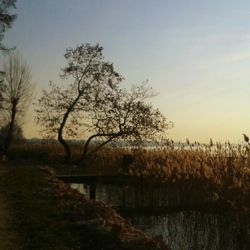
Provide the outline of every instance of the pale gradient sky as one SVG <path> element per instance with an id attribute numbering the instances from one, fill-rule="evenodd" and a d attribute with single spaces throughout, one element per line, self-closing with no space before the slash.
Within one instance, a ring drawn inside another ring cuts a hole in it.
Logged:
<path id="1" fill-rule="evenodd" d="M 87 42 L 101 44 L 104 48 L 105 58 L 114 63 L 117 70 L 125 76 L 124 86 L 148 80 L 159 95 L 151 101 L 175 124 L 175 128 L 169 131 L 169 137 L 177 141 L 185 141 L 186 137 L 193 141 L 208 142 L 210 137 L 217 141 L 229 140 L 236 143 L 242 141 L 242 133 L 250 134 L 250 1 L 220 0 L 78 0 L 17 0 L 17 11 L 18 17 L 12 28 L 6 33 L 4 41 L 7 46 L 17 46 L 31 67 L 34 80 L 37 85 L 36 92 L 38 96 L 41 88 L 46 88 L 50 79 L 59 83 L 59 73 L 65 62 L 63 57 L 66 47 L 74 47 L 78 44 Z M 25 135 L 29 137 L 38 136 L 37 130 L 33 125 L 33 119 L 30 114 L 25 129 Z"/>

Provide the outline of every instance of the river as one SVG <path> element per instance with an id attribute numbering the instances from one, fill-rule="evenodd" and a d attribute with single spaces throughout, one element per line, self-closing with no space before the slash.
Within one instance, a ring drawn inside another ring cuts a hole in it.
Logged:
<path id="1" fill-rule="evenodd" d="M 209 212 L 203 209 L 192 209 L 180 200 L 182 196 L 178 194 L 178 190 L 165 190 L 162 188 L 133 188 L 128 186 L 122 187 L 116 187 L 109 185 L 96 184 L 96 188 L 95 199 L 111 206 L 118 210 L 122 215 L 131 221 L 133 225 L 154 236 L 161 237 L 167 244 L 171 250 L 250 250 L 250 231 L 249 214 L 230 212 Z M 90 187 L 83 184 L 71 184 L 72 188 L 76 188 L 82 193 L 89 197 L 90 194 Z M 193 197 L 186 197 L 186 201 L 194 201 Z"/>

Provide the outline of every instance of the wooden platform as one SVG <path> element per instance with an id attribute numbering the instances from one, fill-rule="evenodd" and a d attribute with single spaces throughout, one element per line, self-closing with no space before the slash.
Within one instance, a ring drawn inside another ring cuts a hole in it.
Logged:
<path id="1" fill-rule="evenodd" d="M 67 183 L 83 183 L 89 185 L 101 184 L 118 186 L 131 185 L 140 183 L 142 181 L 142 177 L 133 176 L 119 175 L 113 176 L 115 175 L 58 175 L 57 178 Z"/>

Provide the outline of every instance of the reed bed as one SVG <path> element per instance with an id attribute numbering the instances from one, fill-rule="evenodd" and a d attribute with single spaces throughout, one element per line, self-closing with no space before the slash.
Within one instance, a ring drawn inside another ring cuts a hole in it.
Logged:
<path id="1" fill-rule="evenodd" d="M 180 179 L 186 180 L 193 179 L 206 179 L 218 185 L 232 185 L 236 187 L 248 186 L 250 175 L 250 148 L 248 144 L 244 145 L 231 145 L 230 143 L 210 145 L 191 144 L 185 144 L 175 145 L 171 142 L 167 146 L 154 148 L 114 148 L 108 147 L 101 150 L 89 159 L 85 167 L 89 169 L 97 170 L 104 173 L 110 171 L 113 173 L 117 172 L 130 175 L 145 176 L 154 178 L 161 182 L 174 181 Z M 131 157 L 130 161 L 124 169 L 123 159 L 127 154 Z"/>
<path id="2" fill-rule="evenodd" d="M 175 144 L 170 141 L 163 147 L 139 147 L 135 148 L 109 147 L 105 147 L 91 156 L 78 166 L 79 171 L 86 171 L 95 174 L 123 174 L 149 177 L 158 181 L 164 182 L 195 179 L 208 180 L 213 183 L 220 186 L 231 186 L 235 188 L 249 187 L 250 179 L 250 145 L 247 143 L 243 145 L 232 145 L 228 142 L 224 144 L 216 143 L 215 145 L 211 140 L 209 145 L 202 145 L 198 143 L 190 144 L 188 140 L 186 144 Z M 61 145 L 54 143 L 52 144 L 33 144 L 13 145 L 9 154 L 9 159 L 28 159 L 50 163 L 63 163 L 64 152 Z M 72 149 L 73 160 L 78 159 L 82 151 L 82 145 L 71 145 Z M 130 156 L 130 162 L 124 164 L 124 156 Z M 70 169 L 70 165 L 65 167 Z"/>
<path id="3" fill-rule="evenodd" d="M 174 181 L 180 179 L 186 180 L 191 179 L 206 179 L 218 185 L 232 185 L 235 187 L 241 187 L 244 185 L 249 185 L 250 169 L 250 156 L 248 147 L 237 146 L 237 147 L 227 144 L 223 146 L 216 146 L 192 148 L 176 148 L 178 149 L 167 148 L 147 150 L 143 149 L 133 151 L 134 161 L 129 167 L 128 173 L 132 175 L 152 176 L 164 182 L 169 180 Z"/>
<path id="4" fill-rule="evenodd" d="M 169 141 L 164 147 L 146 147 L 136 148 L 128 147 L 124 148 L 120 147 L 105 147 L 94 154 L 80 164 L 76 165 L 73 160 L 79 159 L 82 149 L 81 145 L 72 145 L 73 158 L 72 165 L 62 165 L 64 153 L 60 144 L 37 144 L 33 145 L 25 144 L 12 146 L 9 156 L 10 159 L 25 159 L 47 164 L 56 168 L 57 172 L 63 174 L 83 174 L 106 175 L 121 175 L 138 176 L 145 184 L 153 187 L 159 185 L 164 185 L 169 190 L 174 189 L 184 205 L 191 202 L 193 207 L 194 204 L 205 204 L 204 201 L 213 202 L 220 202 L 219 209 L 221 209 L 221 204 L 239 209 L 244 209 L 250 212 L 250 147 L 248 143 L 241 145 L 232 145 L 228 142 L 223 144 L 215 143 L 217 144 L 202 145 L 198 143 L 175 144 Z M 129 159 L 129 161 L 124 161 L 124 159 Z"/>

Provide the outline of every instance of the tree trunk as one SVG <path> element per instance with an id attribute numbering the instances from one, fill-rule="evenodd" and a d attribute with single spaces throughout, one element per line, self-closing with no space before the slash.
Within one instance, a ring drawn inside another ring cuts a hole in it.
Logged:
<path id="1" fill-rule="evenodd" d="M 69 146 L 69 145 L 65 139 L 64 141 L 63 134 L 63 130 L 66 124 L 67 118 L 68 120 L 69 115 L 77 103 L 82 93 L 80 92 L 79 91 L 78 95 L 71 105 L 68 108 L 63 117 L 63 119 L 60 125 L 58 132 L 58 139 L 59 143 L 61 143 L 64 148 L 65 154 L 65 159 L 64 159 L 66 163 L 69 163 L 71 160 L 71 150 Z"/>
<path id="2" fill-rule="evenodd" d="M 60 126 L 60 128 L 58 134 L 58 140 L 62 145 L 64 149 L 65 153 L 65 155 L 64 159 L 65 163 L 69 163 L 71 160 L 71 152 L 70 148 L 68 144 L 63 138 L 62 134 L 64 126 Z"/>
<path id="3" fill-rule="evenodd" d="M 89 145 L 91 140 L 94 138 L 99 136 L 99 134 L 95 134 L 95 135 L 90 136 L 84 145 L 83 153 L 82 154 L 80 158 L 79 162 L 81 162 L 85 159 L 86 159 L 87 154 Z"/>
<path id="4" fill-rule="evenodd" d="M 83 152 L 79 161 L 80 162 L 84 161 L 87 157 L 89 155 L 94 153 L 104 146 L 108 143 L 115 138 L 116 138 L 122 135 L 122 133 L 120 132 L 116 133 L 104 134 L 95 134 L 89 137 L 84 146 Z M 109 137 L 108 139 L 95 148 L 90 152 L 88 154 L 89 143 L 90 145 L 91 140 L 95 138 L 96 137 Z"/>
<path id="5" fill-rule="evenodd" d="M 2 152 L 6 155 L 7 154 L 13 138 L 13 134 L 15 122 L 16 112 L 17 114 L 17 108 L 18 100 L 17 98 L 13 98 L 11 102 L 12 106 L 11 111 L 11 116 L 8 130 L 7 131 L 7 132 L 4 144 L 4 152 Z"/>

